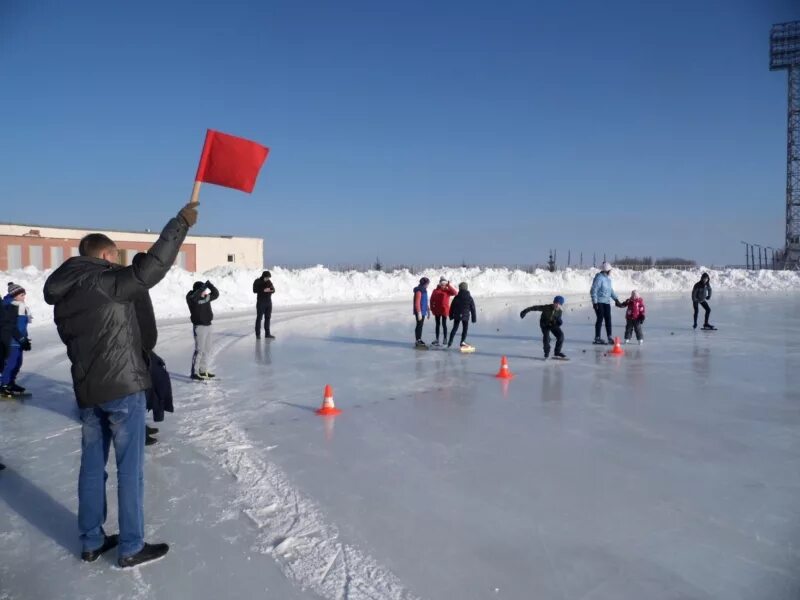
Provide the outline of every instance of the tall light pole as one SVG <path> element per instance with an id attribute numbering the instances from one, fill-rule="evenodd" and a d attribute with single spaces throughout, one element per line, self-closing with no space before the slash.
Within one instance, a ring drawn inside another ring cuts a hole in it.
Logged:
<path id="1" fill-rule="evenodd" d="M 767 246 L 764 251 L 769 250 L 771 251 L 771 263 L 772 263 L 771 267 L 774 271 L 775 267 L 775 249 L 771 247 Z M 766 255 L 767 260 L 767 264 L 769 264 L 769 260 L 768 259 L 769 255 Z"/>
<path id="2" fill-rule="evenodd" d="M 749 245 L 746 241 L 741 241 L 742 244 L 745 245 L 746 268 L 748 270 L 750 269 L 749 250 Z"/>
<path id="3" fill-rule="evenodd" d="M 758 259 L 759 271 L 762 267 L 761 256 L 761 246 L 758 244 L 753 244 L 753 246 L 758 247 L 759 250 L 758 255 L 759 253 Z"/>

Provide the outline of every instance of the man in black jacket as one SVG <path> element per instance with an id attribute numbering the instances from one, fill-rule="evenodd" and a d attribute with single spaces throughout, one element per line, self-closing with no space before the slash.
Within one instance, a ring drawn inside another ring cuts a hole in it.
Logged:
<path id="1" fill-rule="evenodd" d="M 253 293 L 257 295 L 257 316 L 255 324 L 255 334 L 257 339 L 260 339 L 260 330 L 262 318 L 264 319 L 264 326 L 265 338 L 270 339 L 276 338 L 271 334 L 270 327 L 272 308 L 272 295 L 276 292 L 271 280 L 271 273 L 268 271 L 264 271 L 261 277 L 255 280 L 253 284 Z"/>
<path id="2" fill-rule="evenodd" d="M 82 450 L 78 492 L 79 500 L 78 517 L 83 561 L 94 562 L 101 554 L 119 545 L 119 567 L 132 567 L 164 556 L 169 548 L 167 544 L 148 544 L 144 542 L 143 489 L 143 468 L 145 429 L 145 392 L 152 384 L 143 353 L 142 332 L 137 319 L 135 303 L 145 291 L 155 286 L 167 273 L 174 262 L 188 230 L 197 221 L 197 204 L 188 204 L 166 224 L 159 238 L 147 252 L 138 254 L 128 268 L 117 264 L 118 250 L 113 241 L 103 234 L 89 234 L 80 241 L 78 257 L 70 258 L 48 277 L 44 287 L 44 301 L 54 306 L 55 323 L 72 365 L 71 372 L 82 423 Z M 112 440 L 114 445 L 118 473 L 119 535 L 106 536 L 103 528 L 106 514 L 105 468 Z"/>
<path id="3" fill-rule="evenodd" d="M 202 380 L 214 378 L 214 374 L 208 371 L 208 361 L 211 351 L 211 341 L 213 313 L 211 302 L 219 298 L 219 293 L 216 287 L 209 281 L 204 282 L 198 281 L 193 284 L 193 289 L 187 293 L 186 299 L 190 312 L 190 317 L 193 327 L 195 346 L 191 368 L 191 380 Z"/>

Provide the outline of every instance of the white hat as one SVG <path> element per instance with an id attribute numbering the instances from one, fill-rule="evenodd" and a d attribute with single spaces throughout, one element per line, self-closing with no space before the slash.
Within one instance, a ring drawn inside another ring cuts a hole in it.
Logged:
<path id="1" fill-rule="evenodd" d="M 445 283 L 449 283 L 449 281 L 446 277 L 442 276 L 439 281 L 440 284 Z"/>
<path id="2" fill-rule="evenodd" d="M 606 272 L 611 271 L 612 269 L 612 265 L 608 262 L 604 261 L 601 266 L 601 271 Z"/>

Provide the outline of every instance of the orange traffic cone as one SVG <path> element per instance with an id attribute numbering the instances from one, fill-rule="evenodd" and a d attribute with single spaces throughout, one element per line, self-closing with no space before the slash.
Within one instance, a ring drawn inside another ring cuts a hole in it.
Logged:
<path id="1" fill-rule="evenodd" d="M 316 411 L 316 414 L 323 416 L 331 416 L 340 414 L 342 411 L 336 408 L 334 403 L 332 386 L 326 384 L 324 391 L 324 396 L 321 408 Z"/>
<path id="2" fill-rule="evenodd" d="M 624 355 L 624 351 L 621 346 L 620 338 L 615 336 L 613 348 L 610 353 L 611 355 L 620 356 Z"/>
<path id="3" fill-rule="evenodd" d="M 502 355 L 500 368 L 496 376 L 497 378 L 504 379 L 510 379 L 514 377 L 513 373 L 510 372 L 507 359 L 504 355 L 503 357 Z"/>

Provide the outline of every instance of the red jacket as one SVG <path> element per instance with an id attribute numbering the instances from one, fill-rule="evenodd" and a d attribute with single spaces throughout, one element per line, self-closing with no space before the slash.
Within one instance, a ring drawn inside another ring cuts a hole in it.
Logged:
<path id="1" fill-rule="evenodd" d="M 627 306 L 626 319 L 631 320 L 637 320 L 640 318 L 645 316 L 645 307 L 642 296 L 634 299 L 629 298 L 621 305 Z"/>
<path id="2" fill-rule="evenodd" d="M 457 290 L 450 285 L 445 287 L 437 286 L 435 290 L 432 293 L 430 299 L 430 307 L 431 311 L 434 316 L 441 316 L 448 317 L 450 306 L 450 297 L 457 295 Z"/>

